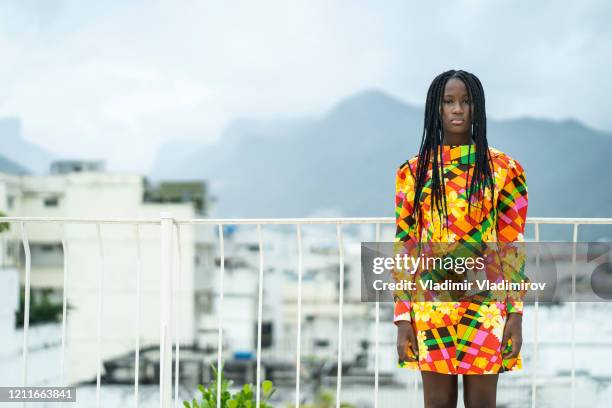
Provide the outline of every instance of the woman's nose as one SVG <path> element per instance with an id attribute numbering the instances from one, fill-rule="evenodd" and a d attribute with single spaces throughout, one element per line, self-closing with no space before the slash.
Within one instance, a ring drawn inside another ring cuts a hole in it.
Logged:
<path id="1" fill-rule="evenodd" d="M 463 112 L 463 107 L 461 103 L 462 102 L 457 102 L 453 104 L 453 112 L 459 113 Z"/>

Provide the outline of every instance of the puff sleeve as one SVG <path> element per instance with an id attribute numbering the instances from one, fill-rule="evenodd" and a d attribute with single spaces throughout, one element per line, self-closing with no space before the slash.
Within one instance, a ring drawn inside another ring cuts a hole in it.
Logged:
<path id="1" fill-rule="evenodd" d="M 525 274 L 525 263 L 526 257 L 524 247 L 524 235 L 528 206 L 528 193 L 525 172 L 521 165 L 509 157 L 507 161 L 508 167 L 503 187 L 500 191 L 497 204 L 497 239 L 500 244 L 500 255 L 502 272 L 506 279 L 513 282 L 527 281 Z M 506 313 L 523 313 L 523 301 L 524 291 L 518 294 L 515 292 L 506 296 Z"/>
<path id="2" fill-rule="evenodd" d="M 417 224 L 412 216 L 414 206 L 415 186 L 415 180 L 410 167 L 410 162 L 408 161 L 398 168 L 396 176 L 395 189 L 395 224 L 396 228 L 395 239 L 395 254 L 405 252 L 404 243 L 409 241 L 416 242 L 416 238 L 415 233 Z M 400 321 L 410 321 L 411 303 L 409 291 L 394 291 L 394 323 L 396 324 Z M 400 271 L 394 271 L 394 279 L 398 282 L 400 279 L 411 278 Z"/>

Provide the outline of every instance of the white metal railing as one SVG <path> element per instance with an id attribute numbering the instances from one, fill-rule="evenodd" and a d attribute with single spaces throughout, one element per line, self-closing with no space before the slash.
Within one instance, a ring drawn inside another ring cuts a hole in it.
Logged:
<path id="1" fill-rule="evenodd" d="M 160 314 L 160 407 L 169 408 L 174 400 L 174 405 L 179 406 L 178 396 L 179 374 L 179 351 L 178 330 L 181 321 L 172 314 L 174 302 L 174 288 L 180 288 L 179 273 L 173 273 L 173 256 L 178 255 L 178 267 L 180 272 L 181 239 L 181 225 L 214 225 L 218 226 L 220 259 L 219 276 L 218 342 L 217 367 L 221 368 L 223 340 L 222 323 L 224 296 L 223 284 L 225 260 L 223 225 L 256 225 L 259 244 L 259 265 L 257 347 L 257 374 L 256 403 L 260 406 L 262 305 L 264 277 L 264 259 L 262 225 L 296 225 L 298 265 L 298 279 L 295 406 L 300 407 L 301 328 L 303 258 L 301 226 L 316 224 L 336 225 L 339 256 L 339 290 L 338 331 L 336 407 L 340 407 L 342 379 L 342 344 L 344 269 L 344 255 L 342 225 L 351 224 L 370 224 L 375 226 L 375 240 L 380 241 L 380 224 L 392 224 L 396 221 L 392 217 L 368 218 L 310 218 L 258 219 L 184 219 L 174 218 L 168 213 L 162 213 L 159 219 L 121 219 L 42 217 L 1 217 L 0 222 L 18 223 L 21 228 L 21 238 L 25 255 L 25 296 L 22 382 L 25 387 L 28 383 L 27 367 L 28 355 L 29 304 L 31 265 L 31 255 L 24 223 L 61 223 L 63 228 L 66 224 L 96 224 L 99 255 L 99 261 L 97 341 L 96 407 L 101 405 L 100 399 L 102 314 L 103 308 L 102 296 L 105 255 L 100 226 L 106 224 L 118 224 L 133 225 L 137 251 L 136 268 L 136 313 L 134 401 L 138 407 L 139 365 L 140 344 L 139 339 L 141 276 L 142 269 L 140 233 L 140 225 L 160 225 L 162 276 Z M 545 224 L 573 225 L 572 242 L 578 242 L 578 225 L 612 225 L 612 218 L 528 218 L 527 223 L 534 225 L 536 243 L 540 238 L 540 225 Z M 64 382 L 67 286 L 69 271 L 67 260 L 69 248 L 66 239 L 62 235 L 62 244 L 64 252 L 63 300 L 60 378 Z M 379 408 L 379 372 L 379 302 L 375 302 L 375 348 L 374 407 Z M 575 302 L 571 302 L 571 407 L 575 406 L 576 383 L 575 370 L 575 334 L 576 312 Z M 534 365 L 532 373 L 532 407 L 535 407 L 538 345 L 538 304 L 536 300 L 534 311 Z M 174 375 L 175 387 L 172 399 L 172 354 L 173 340 L 175 344 L 176 357 Z M 576 274 L 576 252 L 574 248 L 573 258 L 572 293 L 575 294 Z M 218 378 L 217 406 L 220 407 L 221 369 L 219 369 Z M 418 388 L 418 377 L 414 376 L 414 399 Z M 539 256 L 536 260 L 536 267 L 539 267 Z M 416 407 L 416 398 L 412 404 Z"/>

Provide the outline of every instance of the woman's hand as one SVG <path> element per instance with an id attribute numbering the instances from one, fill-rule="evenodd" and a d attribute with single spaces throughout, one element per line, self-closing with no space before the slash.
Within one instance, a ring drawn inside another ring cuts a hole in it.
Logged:
<path id="1" fill-rule="evenodd" d="M 398 356 L 400 361 L 416 362 L 417 360 L 418 350 L 416 338 L 411 322 L 407 321 L 401 321 L 397 323 L 398 330 L 397 339 L 397 348 Z"/>
<path id="2" fill-rule="evenodd" d="M 505 359 L 516 358 L 520 351 L 522 344 L 522 315 L 518 313 L 511 313 L 507 315 L 502 338 L 502 357 Z M 503 353 L 508 342 L 508 339 L 511 339 L 511 351 Z"/>

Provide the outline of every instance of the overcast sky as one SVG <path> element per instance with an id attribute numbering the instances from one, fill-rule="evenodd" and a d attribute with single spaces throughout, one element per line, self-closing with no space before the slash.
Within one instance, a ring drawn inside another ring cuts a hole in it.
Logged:
<path id="1" fill-rule="evenodd" d="M 440 2 L 327 0 L 229 1 L 147 1 L 17 0 L 0 2 L 0 116 L 17 115 L 23 120 L 24 137 L 66 157 L 105 158 L 112 169 L 146 171 L 160 143 L 172 139 L 217 140 L 224 125 L 237 116 L 265 117 L 315 115 L 324 112 L 342 98 L 367 88 L 379 88 L 408 102 L 423 106 L 427 88 L 435 75 L 449 68 L 461 68 L 475 73 L 484 84 L 490 118 L 510 118 L 524 115 L 554 119 L 577 118 L 592 127 L 612 132 L 611 79 L 612 1 L 516 1 L 459 0 Z"/>

